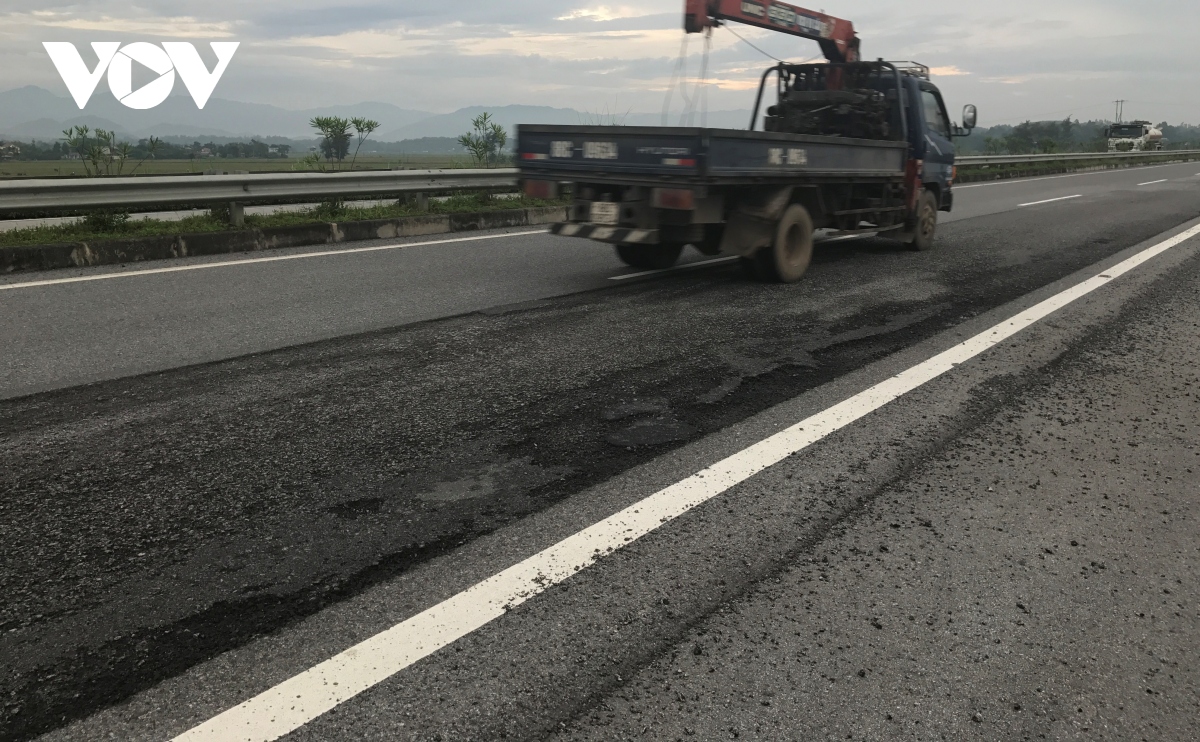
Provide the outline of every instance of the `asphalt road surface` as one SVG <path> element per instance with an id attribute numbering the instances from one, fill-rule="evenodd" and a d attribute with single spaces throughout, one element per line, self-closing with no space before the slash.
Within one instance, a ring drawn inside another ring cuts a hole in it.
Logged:
<path id="1" fill-rule="evenodd" d="M 454 242 L 264 262 L 196 260 L 13 276 L 0 283 L 0 593 L 0 739 L 222 739 L 1073 739 L 1188 739 L 1197 724 L 1196 514 L 1200 244 L 1200 178 L 1192 164 L 963 187 L 934 251 L 916 254 L 880 238 L 824 243 L 806 280 L 790 287 L 750 283 L 727 261 L 637 277 L 601 246 L 538 234 L 478 235 Z M 525 560 L 543 571 L 488 619 L 475 585 Z M 893 388 L 973 336 L 1002 338 L 873 407 L 864 390 Z M 540 561 L 543 550 L 577 540 L 610 539 L 582 571 Z M 630 513 L 657 515 L 655 493 L 705 490 L 710 494 L 634 533 Z M 762 444 L 805 420 L 837 420 L 821 436 L 768 457 Z M 703 482 L 709 467 L 750 456 L 756 463 L 720 486 Z M 283 706 L 237 704 L 319 678 Z M 1031 312 L 1037 317 L 1011 338 L 993 331 Z M 1165 243 L 1161 253 L 1131 268 L 1125 261 Z M 312 668 L 365 640 L 343 663 Z M 1052 313 L 1037 309 L 1073 291 Z M 403 657 L 388 646 L 423 646 Z"/>

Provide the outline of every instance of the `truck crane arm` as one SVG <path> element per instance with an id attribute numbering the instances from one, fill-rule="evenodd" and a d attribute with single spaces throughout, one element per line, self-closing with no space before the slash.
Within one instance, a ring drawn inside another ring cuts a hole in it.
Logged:
<path id="1" fill-rule="evenodd" d="M 860 60 L 859 41 L 851 22 L 773 0 L 685 0 L 685 29 L 687 33 L 700 33 L 728 21 L 732 21 L 818 41 L 827 60 L 834 63 L 856 62 Z"/>

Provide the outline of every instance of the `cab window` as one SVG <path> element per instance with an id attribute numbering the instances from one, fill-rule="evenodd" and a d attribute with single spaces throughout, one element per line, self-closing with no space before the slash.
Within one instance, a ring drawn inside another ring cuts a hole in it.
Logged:
<path id="1" fill-rule="evenodd" d="M 930 130 L 941 134 L 946 137 L 950 136 L 949 124 L 938 96 L 931 91 L 924 90 L 921 92 L 926 124 Z"/>

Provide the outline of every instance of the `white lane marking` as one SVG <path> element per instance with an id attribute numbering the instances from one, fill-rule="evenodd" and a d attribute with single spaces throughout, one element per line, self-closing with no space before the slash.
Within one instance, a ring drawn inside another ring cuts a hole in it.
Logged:
<path id="1" fill-rule="evenodd" d="M 1083 196 L 1081 195 L 1073 195 L 1064 197 L 1056 198 L 1033 202 L 1020 204 L 1019 207 L 1026 207 L 1057 202 L 1062 201 L 1080 198 Z"/>
<path id="2" fill-rule="evenodd" d="M 548 230 L 537 230 L 431 241 L 393 244 L 388 245 L 302 253 L 269 257 L 213 262 L 153 269 L 130 271 L 8 284 L 0 284 L 0 291 L 64 284 L 105 280 L 150 275 L 285 261 L 312 258 L 346 255 L 433 245 L 437 245 L 541 234 L 547 234 Z"/>
<path id="3" fill-rule="evenodd" d="M 610 277 L 609 280 L 614 281 L 618 281 L 648 276 L 678 272 L 711 265 L 729 262 L 737 259 L 735 255 L 732 257 L 725 257 L 691 263 L 666 269 L 652 270 L 628 274 L 624 274 Z"/>
<path id="4" fill-rule="evenodd" d="M 1200 234 L 1199 225 L 1143 251 L 933 357 L 702 470 L 581 531 L 430 608 L 374 636 L 177 736 L 173 742 L 196 742 L 202 740 L 273 742 L 446 646 L 471 633 L 542 592 L 750 478 L 959 366 L 1164 252 Z"/>
<path id="5" fill-rule="evenodd" d="M 817 240 L 817 244 L 823 244 L 827 243 L 845 241 L 864 238 L 875 237 L 881 233 L 873 232 L 863 232 L 863 233 L 835 236 Z"/>
<path id="6" fill-rule="evenodd" d="M 1139 187 L 1166 182 L 1170 179 L 1161 179 L 1157 180 L 1138 184 Z"/>
<path id="7" fill-rule="evenodd" d="M 1081 177 L 1094 175 L 1115 174 L 1128 172 L 1128 168 L 1110 168 L 1102 170 L 1097 170 L 1052 176 L 1045 176 L 1033 178 L 1014 178 L 984 183 L 954 185 L 955 190 L 1027 183 L 1048 180 Z M 1135 166 L 1140 170 L 1145 170 L 1179 166 L 1191 163 L 1169 163 L 1161 165 Z"/>

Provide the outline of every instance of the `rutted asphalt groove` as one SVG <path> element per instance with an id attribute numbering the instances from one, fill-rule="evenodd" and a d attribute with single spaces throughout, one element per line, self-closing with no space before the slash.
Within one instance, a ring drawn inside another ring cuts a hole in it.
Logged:
<path id="1" fill-rule="evenodd" d="M 350 738 L 376 740 L 541 739 L 575 717 L 610 721 L 629 701 L 645 695 L 662 703 L 653 713 L 631 714 L 594 734 L 597 739 L 723 739 L 729 731 L 696 724 L 705 714 L 747 708 L 729 700 L 736 697 L 777 725 L 776 709 L 758 706 L 764 690 L 807 706 L 796 718 L 799 724 L 825 721 L 823 712 L 809 710 L 825 694 L 838 699 L 845 686 L 816 682 L 810 693 L 789 693 L 791 664 L 772 653 L 778 641 L 806 642 L 790 637 L 788 614 L 760 617 L 725 634 L 748 660 L 739 677 L 726 672 L 705 646 L 700 657 L 689 635 L 742 610 L 741 605 L 764 589 L 760 583 L 801 562 L 848 529 L 880 517 L 876 511 L 902 505 L 883 525 L 889 534 L 905 533 L 913 548 L 948 531 L 946 514 L 912 517 L 910 499 L 878 498 L 920 476 L 926 464 L 1022 402 L 1061 376 L 1063 365 L 1108 337 L 1093 330 L 1024 367 L 1017 351 L 1012 373 L 977 382 L 953 414 L 920 415 L 922 405 L 909 405 L 909 413 L 885 413 L 882 429 L 847 434 L 848 463 L 820 453 L 781 466 L 776 475 L 721 497 L 574 580 L 553 587 L 545 600 L 525 604 L 512 616 L 463 639 L 445 651 L 287 736 L 289 742 Z M 919 670 L 921 657 L 956 646 L 937 637 L 897 659 L 887 634 L 864 621 L 867 633 L 857 644 L 885 657 L 869 667 L 893 675 L 892 685 L 867 698 L 874 703 L 905 684 L 894 676 Z M 839 595 L 809 617 L 830 630 L 847 629 L 829 616 L 850 615 L 862 621 L 863 577 L 850 557 L 850 570 L 833 583 Z M 674 697 L 679 684 L 705 678 L 719 699 L 707 706 Z M 1162 299 L 1195 281 L 1195 258 L 1172 289 L 1134 300 L 1144 312 L 1164 305 Z M 901 583 L 921 567 L 902 552 L 893 556 L 906 564 L 892 567 Z M 648 662 L 656 668 L 673 661 L 669 677 L 641 683 Z M 1010 455 L 1022 468 L 1031 449 L 1018 439 Z M 724 692 L 726 677 L 745 682 L 734 692 Z M 1122 315 L 1100 329 L 1132 325 Z M 961 489 L 945 488 L 948 502 L 958 502 Z M 904 620 L 905 609 L 893 607 L 889 621 Z M 936 605 L 940 596 L 935 587 L 923 594 Z M 792 602 L 802 591 L 790 590 L 782 602 Z M 845 680 L 858 684 L 858 664 Z M 778 740 L 781 735 L 770 730 L 760 738 Z M 934 696 L 923 707 L 947 703 Z M 766 671 L 780 674 L 759 683 Z M 740 739 L 754 736 L 743 726 Z"/>
<path id="2" fill-rule="evenodd" d="M 1061 224 L 1062 213 L 988 217 L 947 226 L 938 252 L 915 256 L 882 239 L 840 244 L 820 251 L 811 277 L 798 287 L 769 287 L 743 281 L 731 268 L 558 300 L 507 314 L 477 314 L 215 364 L 3 402 L 1 541 L 0 655 L 4 656 L 2 739 L 24 738 L 95 710 L 468 540 L 700 436 L 730 424 L 1145 239 L 1200 213 L 1188 193 L 1122 196 L 1120 208 L 1093 210 L 1085 223 Z"/>
<path id="3" fill-rule="evenodd" d="M 646 655 L 652 662 L 622 675 L 528 736 L 549 740 L 718 738 L 893 739 L 1185 739 L 1194 725 L 1196 671 L 1186 663 L 1195 635 L 1194 485 L 1177 477 L 1200 463 L 1193 436 L 1197 375 L 1182 337 L 1196 327 L 1195 283 L 1200 259 L 1146 289 L 1107 324 L 1096 327 L 1039 369 L 986 382 L 952 432 L 829 522 L 820 544 L 808 541 L 768 573 Z M 1130 380 L 1154 377 L 1144 388 L 1129 393 Z"/>

